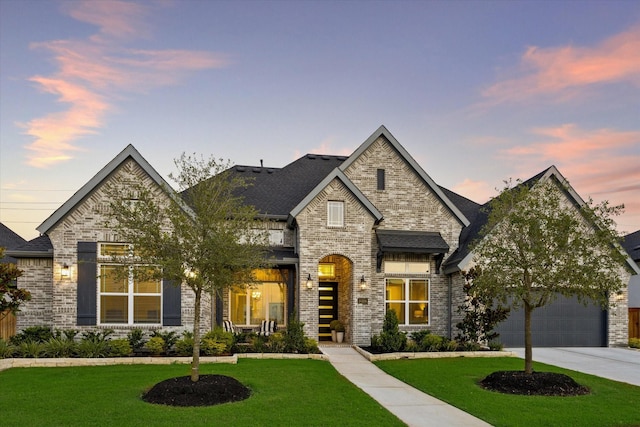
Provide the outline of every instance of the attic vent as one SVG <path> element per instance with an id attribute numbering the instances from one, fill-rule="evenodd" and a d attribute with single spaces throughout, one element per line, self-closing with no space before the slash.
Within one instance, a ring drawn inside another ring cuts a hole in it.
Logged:
<path id="1" fill-rule="evenodd" d="M 343 161 L 347 159 L 347 157 L 345 156 L 339 156 L 338 155 L 337 160 Z"/>
<path id="2" fill-rule="evenodd" d="M 266 172 L 270 174 L 274 172 L 274 169 L 269 168 L 265 170 L 268 171 Z"/>
<path id="3" fill-rule="evenodd" d="M 323 159 L 321 160 L 330 160 L 330 156 L 324 155 L 320 157 Z"/>
<path id="4" fill-rule="evenodd" d="M 308 154 L 307 157 L 309 159 L 316 159 L 316 155 L 312 154 Z"/>
<path id="5" fill-rule="evenodd" d="M 236 169 L 237 172 L 245 172 L 246 170 L 246 168 L 244 167 L 237 166 Z"/>
<path id="6" fill-rule="evenodd" d="M 261 168 L 257 167 L 252 168 L 252 171 L 255 173 L 259 173 L 261 172 Z"/>

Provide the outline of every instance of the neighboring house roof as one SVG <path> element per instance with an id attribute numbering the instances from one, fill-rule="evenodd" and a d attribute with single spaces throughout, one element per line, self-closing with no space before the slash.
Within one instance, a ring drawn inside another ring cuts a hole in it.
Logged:
<path id="1" fill-rule="evenodd" d="M 24 239 L 12 230 L 5 225 L 0 222 L 0 247 L 10 250 L 26 243 L 26 240 Z M 15 259 L 12 257 L 6 255 L 6 252 L 5 255 L 1 260 L 0 258 L 0 263 L 15 263 Z"/>
<path id="2" fill-rule="evenodd" d="M 387 139 L 398 153 L 414 170 L 441 201 L 451 212 L 458 221 L 464 226 L 468 226 L 470 222 L 460 210 L 445 194 L 442 190 L 420 166 L 413 158 L 386 128 L 385 126 L 381 125 L 366 141 L 357 148 L 347 160 L 340 165 L 340 169 L 344 171 L 372 144 L 381 136 Z"/>
<path id="3" fill-rule="evenodd" d="M 7 252 L 15 258 L 53 258 L 53 246 L 48 236 L 46 235 L 42 235 L 17 247 Z"/>
<path id="4" fill-rule="evenodd" d="M 622 245 L 629 255 L 636 263 L 640 264 L 640 230 L 629 234 L 625 236 L 623 241 Z"/>
<path id="5" fill-rule="evenodd" d="M 45 234 L 76 207 L 80 203 L 115 170 L 130 157 L 139 164 L 143 169 L 160 187 L 165 189 L 172 195 L 173 189 L 156 171 L 136 149 L 131 143 L 104 167 L 90 180 L 84 185 L 69 199 L 39 226 L 36 228 L 41 234 Z"/>

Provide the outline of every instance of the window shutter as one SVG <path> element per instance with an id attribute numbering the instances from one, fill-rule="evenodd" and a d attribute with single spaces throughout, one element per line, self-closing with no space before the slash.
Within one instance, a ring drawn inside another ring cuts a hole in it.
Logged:
<path id="1" fill-rule="evenodd" d="M 163 326 L 181 326 L 181 286 L 176 285 L 176 281 L 167 280 L 163 280 L 163 318 L 162 320 Z"/>
<path id="2" fill-rule="evenodd" d="M 77 247 L 78 264 L 77 271 L 77 325 L 96 325 L 97 313 L 97 268 L 96 264 L 97 246 L 97 242 L 78 242 Z"/>

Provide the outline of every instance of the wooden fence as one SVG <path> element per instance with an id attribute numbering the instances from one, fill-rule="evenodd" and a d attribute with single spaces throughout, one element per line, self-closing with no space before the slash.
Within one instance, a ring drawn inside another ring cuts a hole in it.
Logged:
<path id="1" fill-rule="evenodd" d="M 16 319 L 14 315 L 10 313 L 4 312 L 0 314 L 0 338 L 7 340 L 11 337 L 16 334 Z"/>

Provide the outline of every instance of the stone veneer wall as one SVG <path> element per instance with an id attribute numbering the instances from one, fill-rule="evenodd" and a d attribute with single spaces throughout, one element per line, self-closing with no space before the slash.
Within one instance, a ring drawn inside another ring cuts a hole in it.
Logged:
<path id="1" fill-rule="evenodd" d="M 64 218 L 50 230 L 48 234 L 54 249 L 53 265 L 48 267 L 47 272 L 38 273 L 40 277 L 48 276 L 49 287 L 30 302 L 24 310 L 31 311 L 31 306 L 50 306 L 52 312 L 49 318 L 42 317 L 43 322 L 59 329 L 91 330 L 102 326 L 80 326 L 76 325 L 77 305 L 77 243 L 81 241 L 88 242 L 119 242 L 118 237 L 105 224 L 107 210 L 109 206 L 109 200 L 104 190 L 107 182 L 125 186 L 131 182 L 143 182 L 154 187 L 158 197 L 167 197 L 135 161 L 129 159 L 117 168 L 104 182 L 100 184 Z M 188 288 L 182 285 L 182 327 L 167 327 L 166 329 L 184 330 L 193 328 L 193 309 L 194 293 Z M 203 297 L 202 318 L 202 330 L 210 329 L 210 299 Z M 114 326 L 108 325 L 104 327 L 115 329 L 117 337 L 125 335 L 133 326 L 120 325 Z M 71 267 L 71 277 L 62 280 L 60 273 L 61 268 L 65 263 Z M 28 289 L 41 286 L 36 279 L 30 279 L 23 285 Z M 134 327 L 148 330 L 160 328 L 157 326 L 138 325 Z M 19 320 L 21 326 L 27 320 Z M 96 278 L 96 293 L 98 291 Z"/>
<path id="2" fill-rule="evenodd" d="M 19 288 L 28 290 L 31 293 L 32 299 L 22 304 L 16 318 L 16 328 L 18 332 L 28 327 L 52 324 L 52 292 L 53 286 L 52 282 L 53 260 L 50 258 L 25 258 L 17 260 L 17 265 L 19 269 L 23 271 L 23 275 L 18 278 L 17 284 Z"/>
<path id="3" fill-rule="evenodd" d="M 621 271 L 620 275 L 624 285 L 621 293 L 617 295 L 611 295 L 609 299 L 610 305 L 608 313 L 608 346 L 628 346 L 629 334 L 628 286 L 631 275 L 628 271 Z"/>
<path id="4" fill-rule="evenodd" d="M 296 217 L 299 231 L 300 282 L 304 283 L 309 273 L 317 286 L 317 263 L 326 255 L 335 254 L 344 256 L 353 263 L 352 286 L 350 301 L 353 316 L 347 328 L 352 330 L 351 342 L 360 345 L 369 345 L 371 336 L 381 330 L 385 309 L 385 287 L 384 272 L 376 273 L 376 255 L 378 250 L 373 218 L 339 181 L 335 180 Z M 385 138 L 381 137 L 369 146 L 344 172 L 348 177 L 385 217 L 378 227 L 382 229 L 439 232 L 450 247 L 450 253 L 456 249 L 462 225 L 449 210 L 395 150 Z M 431 321 L 429 328 L 437 333 L 446 334 L 450 328 L 449 293 L 449 278 L 443 274 L 435 274 L 435 261 L 430 257 L 431 265 L 430 283 L 431 287 Z M 301 319 L 306 324 L 305 331 L 311 337 L 317 337 L 317 288 L 311 291 L 301 290 L 299 303 Z M 342 199 L 345 203 L 345 228 L 327 228 L 326 201 Z M 377 169 L 385 169 L 386 190 L 377 190 Z M 367 290 L 361 291 L 358 286 L 359 280 L 364 273 L 368 286 Z M 460 286 L 453 294 L 462 292 L 460 282 L 454 282 L 454 286 Z M 366 305 L 358 301 L 363 298 L 367 300 Z"/>

